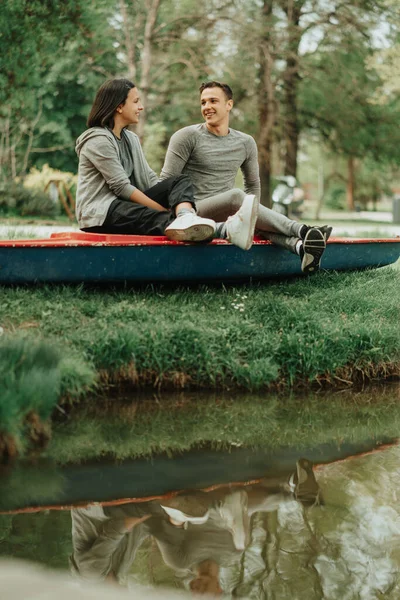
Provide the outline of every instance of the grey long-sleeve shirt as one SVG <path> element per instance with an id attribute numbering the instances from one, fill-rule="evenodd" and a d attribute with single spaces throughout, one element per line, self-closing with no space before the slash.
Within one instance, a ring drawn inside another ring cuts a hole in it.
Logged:
<path id="1" fill-rule="evenodd" d="M 99 226 L 103 224 L 111 203 L 117 198 L 128 200 L 136 188 L 143 191 L 158 183 L 158 177 L 148 164 L 145 158 L 137 135 L 127 130 L 122 131 L 121 143 L 110 130 L 102 127 L 94 127 L 87 130 L 77 139 L 76 148 L 79 159 L 76 212 L 78 223 L 81 228 Z"/>
<path id="2" fill-rule="evenodd" d="M 231 128 L 227 136 L 218 136 L 208 131 L 205 123 L 186 127 L 176 132 L 171 138 L 160 177 L 163 179 L 183 173 L 189 176 L 194 186 L 195 192 L 195 200 L 200 201 L 206 198 L 235 188 L 235 178 L 240 168 L 243 173 L 245 192 L 260 197 L 260 182 L 256 141 L 249 135 Z"/>

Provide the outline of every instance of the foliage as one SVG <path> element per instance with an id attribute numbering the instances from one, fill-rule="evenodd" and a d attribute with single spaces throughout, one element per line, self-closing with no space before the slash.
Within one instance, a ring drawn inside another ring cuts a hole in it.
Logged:
<path id="1" fill-rule="evenodd" d="M 392 180 L 392 172 L 389 166 L 378 164 L 371 160 L 365 159 L 361 164 L 356 173 L 358 182 L 356 196 L 356 202 L 365 210 L 370 201 L 375 210 L 380 198 L 384 195 L 388 197 L 393 196 L 390 184 Z"/>
<path id="2" fill-rule="evenodd" d="M 146 128 L 146 134 L 143 145 L 144 153 L 149 164 L 154 171 L 159 174 L 161 171 L 163 165 L 165 152 L 164 149 L 164 143 L 166 132 L 166 127 L 161 123 L 148 124 Z"/>
<path id="3" fill-rule="evenodd" d="M 0 348 L 0 412 L 1 434 L 13 434 L 17 448 L 22 444 L 23 436 L 27 427 L 25 420 L 32 411 L 44 422 L 48 419 L 57 401 L 60 387 L 60 379 L 58 369 L 59 357 L 57 353 L 49 344 L 37 343 L 23 337 L 13 338 L 1 337 Z"/>
<path id="4" fill-rule="evenodd" d="M 344 46 L 334 51 L 328 47 L 309 59 L 308 69 L 309 77 L 303 84 L 301 90 L 302 113 L 305 125 L 318 130 L 332 150 L 346 156 L 363 158 L 367 156 L 378 162 L 396 162 L 399 143 L 394 126 L 399 118 L 398 106 L 394 105 L 385 108 L 371 102 L 372 97 L 380 83 L 376 73 L 366 70 L 365 63 L 370 53 L 368 46 L 362 46 L 359 40 L 348 40 Z"/>
<path id="5" fill-rule="evenodd" d="M 346 207 L 346 190 L 344 184 L 332 184 L 328 189 L 325 196 L 325 206 L 331 209 L 336 210 L 344 210 Z"/>
<path id="6" fill-rule="evenodd" d="M 15 183 L 8 184 L 4 183 L 0 185 L 0 214 L 6 215 L 33 216 L 55 216 L 60 213 L 60 208 L 58 204 L 54 203 L 48 194 L 37 189 L 29 189 L 21 184 Z"/>
<path id="7" fill-rule="evenodd" d="M 28 189 L 44 191 L 51 180 L 63 181 L 69 189 L 71 189 L 73 194 L 75 195 L 75 190 L 77 182 L 77 176 L 69 172 L 65 172 L 51 168 L 48 164 L 44 164 L 40 170 L 34 167 L 29 172 L 23 181 L 23 185 Z"/>
<path id="8" fill-rule="evenodd" d="M 378 165 L 398 164 L 399 155 L 398 122 L 400 109 L 393 72 L 398 56 L 398 6 L 388 0 L 343 3 L 336 0 L 329 5 L 321 0 L 298 1 L 289 12 L 287 2 L 276 0 L 227 3 L 214 0 L 206 5 L 195 5 L 192 0 L 131 1 L 125 0 L 98 0 L 88 3 L 53 0 L 4 0 L 0 25 L 2 52 L 0 59 L 0 179 L 6 181 L 19 175 L 23 178 L 32 166 L 39 168 L 46 164 L 63 171 L 77 172 L 74 141 L 85 127 L 85 122 L 96 89 L 107 77 L 128 76 L 138 85 L 146 107 L 138 132 L 144 141 L 150 163 L 158 172 L 169 137 L 177 128 L 199 121 L 198 88 L 200 81 L 214 78 L 227 80 L 234 88 L 235 106 L 232 112 L 232 126 L 259 137 L 260 155 L 271 163 L 262 173 L 266 187 L 270 176 L 296 167 L 298 138 L 311 132 L 337 155 L 357 157 L 362 163 L 367 157 Z M 357 181 L 362 196 L 370 192 L 364 174 L 369 170 L 360 165 Z M 265 156 L 261 120 L 262 108 L 266 110 L 269 150 Z M 380 30 L 386 31 L 390 47 L 379 48 Z"/>
<path id="9" fill-rule="evenodd" d="M 5 556 L 28 561 L 32 563 L 39 563 L 55 569 L 68 569 L 68 558 L 72 551 L 71 534 L 71 519 L 68 511 L 47 511 L 26 515 L 0 515 L 0 519 L 7 523 L 9 528 L 8 534 L 4 538 L 0 548 L 0 555 Z M 54 595 L 54 588 L 50 594 Z"/>
<path id="10" fill-rule="evenodd" d="M 24 449 L 30 437 L 40 445 L 49 434 L 45 429 L 48 421 L 62 393 L 71 397 L 79 395 L 89 384 L 93 384 L 93 373 L 90 379 L 88 366 L 80 366 L 77 361 L 73 365 L 73 358 L 66 357 L 64 364 L 59 350 L 51 343 L 20 334 L 15 336 L 7 335 L 0 337 L 0 449 L 3 453 L 2 436 L 11 436 L 13 449 L 18 452 Z M 74 382 L 70 384 L 70 373 L 74 365 Z M 32 414 L 36 429 L 32 434 Z M 5 442 L 10 453 L 10 442 Z"/>

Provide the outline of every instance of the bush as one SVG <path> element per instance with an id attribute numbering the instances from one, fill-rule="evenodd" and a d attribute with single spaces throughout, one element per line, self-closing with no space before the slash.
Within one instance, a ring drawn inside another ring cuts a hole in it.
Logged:
<path id="1" fill-rule="evenodd" d="M 346 206 L 346 192 L 345 187 L 341 184 L 337 184 L 330 187 L 327 191 L 324 204 L 328 208 L 335 210 L 345 210 Z"/>
<path id="2" fill-rule="evenodd" d="M 26 189 L 23 185 L 14 182 L 0 185 L 0 214 L 5 215 L 28 216 L 42 216 L 51 217 L 60 214 L 60 206 L 53 201 L 46 193 L 36 190 Z"/>
<path id="3" fill-rule="evenodd" d="M 44 164 L 40 170 L 34 167 L 29 172 L 25 177 L 23 182 L 24 187 L 32 191 L 37 191 L 42 192 L 46 189 L 51 181 L 58 181 L 63 182 L 70 191 L 73 197 L 76 197 L 77 176 L 70 172 L 66 172 L 51 168 L 48 164 Z"/>

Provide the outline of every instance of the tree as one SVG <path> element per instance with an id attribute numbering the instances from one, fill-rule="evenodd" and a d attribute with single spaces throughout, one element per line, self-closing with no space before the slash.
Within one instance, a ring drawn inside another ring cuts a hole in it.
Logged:
<path id="1" fill-rule="evenodd" d="M 395 102 L 385 106 L 374 103 L 372 99 L 381 82 L 376 73 L 366 68 L 367 58 L 372 55 L 368 44 L 362 45 L 359 39 L 348 39 L 346 44 L 334 51 L 321 48 L 315 56 L 309 57 L 308 68 L 310 75 L 307 84 L 302 85 L 300 100 L 303 125 L 318 132 L 326 145 L 331 151 L 346 158 L 348 167 L 347 182 L 347 204 L 349 210 L 354 210 L 356 173 L 356 159 L 362 160 L 367 157 L 377 164 L 396 163 L 400 157 L 399 147 L 400 137 L 396 124 L 400 117 L 400 104 Z"/>
<path id="2" fill-rule="evenodd" d="M 74 140 L 84 127 L 87 112 L 86 108 L 91 102 L 94 90 L 105 77 L 111 75 L 116 65 L 112 34 L 108 21 L 111 15 L 111 8 L 102 0 L 97 0 L 95 5 L 86 6 L 75 0 L 62 1 L 58 0 L 4 0 L 0 23 L 0 35 L 2 42 L 1 64 L 0 119 L 0 177 L 3 181 L 24 175 L 32 164 L 40 165 L 52 159 L 52 166 L 64 169 L 76 170 L 76 159 L 74 155 Z"/>

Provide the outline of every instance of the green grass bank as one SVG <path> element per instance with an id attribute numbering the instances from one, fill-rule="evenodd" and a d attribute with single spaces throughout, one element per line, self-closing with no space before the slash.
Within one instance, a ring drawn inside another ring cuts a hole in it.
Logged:
<path id="1" fill-rule="evenodd" d="M 5 443 L 10 453 L 27 443 L 26 430 L 30 432 L 28 439 L 37 437 L 37 422 L 46 422 L 57 403 L 72 401 L 106 390 L 137 389 L 144 386 L 160 389 L 207 389 L 287 392 L 315 387 L 342 387 L 354 383 L 400 376 L 400 315 L 398 299 L 400 288 L 400 270 L 397 266 L 355 273 L 321 273 L 314 277 L 259 285 L 227 288 L 223 287 L 120 289 L 73 287 L 4 287 L 0 289 L 0 418 L 3 436 L 11 434 L 13 441 Z"/>

